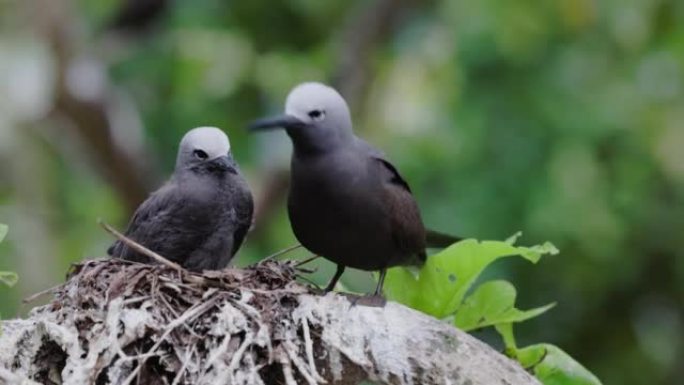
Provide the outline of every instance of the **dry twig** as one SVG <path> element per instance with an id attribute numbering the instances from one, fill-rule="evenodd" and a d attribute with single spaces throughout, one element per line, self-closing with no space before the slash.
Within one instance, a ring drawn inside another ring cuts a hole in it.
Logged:
<path id="1" fill-rule="evenodd" d="M 185 270 L 179 265 L 171 261 L 155 252 L 150 250 L 144 246 L 128 238 L 103 221 L 99 220 L 98 223 L 108 232 L 113 235 L 119 240 L 136 251 L 155 260 L 160 263 L 167 266 L 179 271 Z"/>

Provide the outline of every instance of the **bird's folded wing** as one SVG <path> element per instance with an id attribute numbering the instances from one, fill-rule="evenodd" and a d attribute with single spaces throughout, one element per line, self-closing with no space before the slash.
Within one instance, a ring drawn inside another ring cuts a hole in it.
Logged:
<path id="1" fill-rule="evenodd" d="M 384 189 L 385 195 L 384 200 L 388 206 L 388 215 L 390 216 L 392 232 L 392 237 L 396 246 L 405 253 L 420 253 L 424 251 L 425 247 L 425 241 L 424 228 L 419 209 L 408 184 L 401 176 L 397 170 L 390 162 L 383 158 L 377 157 L 372 157 L 379 168 L 380 175 L 382 175 L 387 184 Z"/>
<path id="2" fill-rule="evenodd" d="M 462 240 L 461 237 L 443 233 L 430 229 L 425 229 L 427 247 L 432 248 L 445 248 Z M 406 189 L 409 194 L 411 191 L 409 185 L 401 176 L 394 166 L 390 162 L 383 158 L 375 158 L 386 168 L 390 182 Z M 408 215 L 414 215 L 409 209 L 407 216 Z M 413 200 L 412 195 L 410 200 Z"/>
<path id="3" fill-rule="evenodd" d="M 392 163 L 385 159 L 381 157 L 372 157 L 372 159 L 378 162 L 382 165 L 381 173 L 385 175 L 390 183 L 394 184 L 403 188 L 408 192 L 411 193 L 411 189 L 407 182 L 399 173 Z"/>
<path id="4" fill-rule="evenodd" d="M 254 205 L 252 196 L 248 189 L 244 191 L 244 199 L 237 199 L 236 209 L 237 211 L 236 217 L 238 220 L 233 236 L 233 242 L 231 255 L 235 255 L 241 246 L 247 233 L 249 232 L 253 224 L 253 219 Z M 244 218 L 242 222 L 239 221 Z"/>
<path id="5" fill-rule="evenodd" d="M 212 225 L 203 221 L 199 221 L 197 215 L 193 215 L 192 208 L 187 207 L 187 201 L 171 186 L 167 185 L 158 190 L 139 206 L 132 218 L 125 235 L 167 258 L 176 261 L 180 257 L 184 256 L 203 241 L 204 234 L 208 234 L 205 227 Z M 108 253 L 112 256 L 127 259 L 138 260 L 142 257 L 118 240 L 109 248 Z M 173 250 L 173 255 L 165 255 L 168 250 Z"/>

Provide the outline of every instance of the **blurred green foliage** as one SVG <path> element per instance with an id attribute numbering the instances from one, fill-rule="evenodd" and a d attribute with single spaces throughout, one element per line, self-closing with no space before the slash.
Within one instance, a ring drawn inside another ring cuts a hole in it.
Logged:
<path id="1" fill-rule="evenodd" d="M 0 271 L 0 282 L 9 287 L 13 286 L 18 282 L 18 277 L 16 273 L 8 271 Z M 8 232 L 8 226 L 0 223 L 0 244 L 4 239 Z"/>
<path id="2" fill-rule="evenodd" d="M 482 278 L 515 281 L 520 309 L 557 300 L 555 310 L 516 326 L 516 337 L 525 345 L 545 340 L 561 347 L 608 384 L 673 384 L 684 375 L 684 182 L 684 2 L 677 0 L 440 0 L 425 2 L 398 2 L 404 7 L 387 37 L 367 53 L 370 72 L 366 89 L 354 104 L 355 131 L 386 151 L 413 188 L 428 226 L 477 239 L 500 239 L 520 229 L 532 243 L 550 240 L 564 252 L 533 267 L 517 259 L 491 265 Z M 148 174 L 153 186 L 172 170 L 178 139 L 191 127 L 210 124 L 224 128 L 230 135 L 233 151 L 255 190 L 262 191 L 265 168 L 288 166 L 290 143 L 280 134 L 249 138 L 243 127 L 252 118 L 281 110 L 288 89 L 302 80 L 330 80 L 339 70 L 349 23 L 374 2 L 290 0 L 284 2 L 203 0 L 174 2 L 151 30 L 123 39 L 112 39 L 101 29 L 119 4 L 119 0 L 81 0 L 66 8 L 75 18 L 71 30 L 80 33 L 74 55 L 88 55 L 100 61 L 118 94 L 141 113 L 144 159 L 160 172 Z M 63 116 L 52 112 L 58 61 L 33 17 L 41 13 L 28 1 L 0 3 L 0 220 L 13 228 L 0 249 L 0 270 L 17 271 L 23 279 L 13 289 L 0 292 L 0 313 L 15 315 L 22 297 L 62 281 L 70 262 L 102 254 L 112 239 L 95 224 L 98 216 L 123 228 L 130 213 Z M 237 263 L 246 264 L 294 243 L 282 203 L 266 226 L 248 239 Z M 349 271 L 342 282 L 352 290 L 369 291 L 373 284 L 368 272 Z M 323 261 L 313 279 L 322 283 L 331 277 L 334 268 Z M 496 344 L 496 338 L 485 331 L 477 336 Z"/>
<path id="3" fill-rule="evenodd" d="M 16 273 L 8 271 L 0 271 L 0 283 L 10 287 L 14 286 L 18 281 L 18 277 Z M 4 224 L 0 224 L 0 244 L 4 239 L 8 232 L 8 226 Z"/>

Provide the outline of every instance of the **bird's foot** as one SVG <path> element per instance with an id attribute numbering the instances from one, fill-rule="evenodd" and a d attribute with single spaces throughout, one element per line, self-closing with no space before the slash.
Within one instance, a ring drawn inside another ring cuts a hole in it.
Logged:
<path id="1" fill-rule="evenodd" d="M 361 295 L 346 293 L 338 293 L 341 295 L 345 296 L 350 302 L 353 306 L 382 307 L 386 305 L 387 301 L 382 295 L 378 294 L 369 294 Z"/>
<path id="2" fill-rule="evenodd" d="M 318 295 L 323 296 L 327 294 L 329 292 L 319 286 L 312 284 L 313 285 L 309 286 L 309 290 L 315 295 Z"/>
<path id="3" fill-rule="evenodd" d="M 309 288 L 314 294 L 323 296 L 333 291 L 334 287 L 334 285 L 328 285 L 324 288 L 321 287 L 314 282 L 310 280 L 306 279 L 306 281 L 310 284 Z"/>
<path id="4" fill-rule="evenodd" d="M 313 291 L 313 293 L 317 295 L 324 296 L 333 291 L 334 287 L 326 286 L 328 287 L 322 288 L 310 281 L 310 283 L 313 285 L 309 288 Z"/>

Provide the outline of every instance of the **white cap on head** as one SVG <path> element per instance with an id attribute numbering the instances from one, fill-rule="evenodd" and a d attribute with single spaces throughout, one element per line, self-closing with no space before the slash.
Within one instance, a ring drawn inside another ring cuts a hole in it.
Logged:
<path id="1" fill-rule="evenodd" d="M 318 82 L 306 82 L 298 85 L 290 91 L 286 100 L 285 111 L 287 114 L 296 116 L 297 113 L 319 109 L 340 108 L 347 109 L 346 102 L 338 92 L 333 88 Z"/>
<path id="2" fill-rule="evenodd" d="M 286 114 L 297 118 L 305 122 L 310 122 L 316 119 L 309 115 L 313 112 L 320 114 L 318 120 L 325 121 L 327 120 L 326 124 L 345 130 L 351 131 L 351 118 L 349 109 L 347 104 L 343 97 L 333 88 L 324 84 L 316 82 L 306 82 L 298 85 L 290 92 L 286 100 L 285 109 Z"/>
<path id="3" fill-rule="evenodd" d="M 202 150 L 207 154 L 209 159 L 212 159 L 221 156 L 227 155 L 230 151 L 230 143 L 227 135 L 220 129 L 216 127 L 206 126 L 195 128 L 186 133 L 182 139 L 180 145 L 179 152 L 191 152 L 195 150 Z"/>

